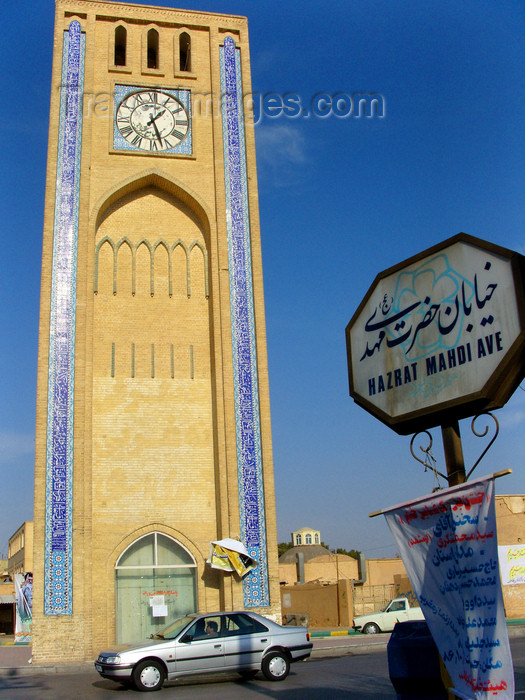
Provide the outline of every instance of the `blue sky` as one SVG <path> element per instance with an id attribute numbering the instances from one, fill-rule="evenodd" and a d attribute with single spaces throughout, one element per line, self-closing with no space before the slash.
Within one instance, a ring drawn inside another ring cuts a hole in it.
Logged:
<path id="1" fill-rule="evenodd" d="M 249 21 L 253 91 L 261 95 L 294 93 L 310 116 L 264 116 L 256 126 L 257 154 L 265 291 L 279 541 L 288 540 L 291 531 L 306 525 L 318 529 L 329 546 L 362 549 L 368 557 L 391 556 L 396 550 L 383 518 L 368 519 L 368 512 L 431 492 L 436 480 L 410 457 L 410 437 L 400 437 L 356 405 L 349 396 L 344 329 L 377 273 L 461 231 L 525 253 L 525 131 L 525 7 L 521 1 L 395 0 L 224 2 L 180 2 L 178 7 L 246 15 Z M 31 1 L 7 4 L 2 8 L 4 37 L 0 76 L 4 106 L 0 113 L 4 166 L 1 171 L 3 234 L 2 277 L 0 292 L 1 351 L 0 466 L 2 477 L 0 553 L 7 551 L 7 538 L 25 519 L 32 519 L 35 398 L 41 249 L 54 7 L 54 3 Z M 496 481 L 496 493 L 525 493 L 525 391 L 519 388 L 505 407 L 496 413 L 501 426 L 499 439 L 475 472 L 477 476 L 510 467 L 515 473 Z M 316 94 L 379 93 L 385 106 L 384 117 L 314 116 L 309 109 Z M 470 420 L 461 423 L 467 467 L 475 461 L 484 441 L 469 436 Z M 434 430 L 434 455 L 445 472 L 439 431 Z"/>

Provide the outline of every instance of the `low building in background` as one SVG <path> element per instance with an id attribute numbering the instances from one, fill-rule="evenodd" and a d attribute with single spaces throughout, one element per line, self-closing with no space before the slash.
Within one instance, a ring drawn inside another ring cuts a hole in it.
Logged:
<path id="1" fill-rule="evenodd" d="M 321 545 L 321 540 L 320 531 L 314 530 L 308 527 L 304 527 L 292 533 L 291 540 L 294 546 L 311 545 Z"/>
<path id="2" fill-rule="evenodd" d="M 12 635 L 14 632 L 14 584 L 8 573 L 8 559 L 0 559 L 0 636 L 7 635 Z"/>
<path id="3" fill-rule="evenodd" d="M 502 584 L 504 606 L 507 619 L 525 618 L 525 495 L 500 495 L 495 497 L 496 520 L 498 536 L 499 560 L 502 577 Z"/>
<path id="4" fill-rule="evenodd" d="M 279 572 L 283 620 L 285 624 L 308 624 L 312 627 L 350 627 L 353 617 L 382 610 L 396 596 L 408 596 L 411 605 L 418 604 L 401 558 L 367 559 L 361 571 L 357 560 L 345 555 L 332 553 L 322 545 L 320 532 L 309 528 L 302 528 L 292 533 L 292 541 L 294 545 L 279 557 Z M 495 497 L 495 503 L 500 565 L 505 612 L 507 619 L 525 618 L 525 495 L 502 495 Z M 503 560 L 511 558 L 510 563 Z"/>
<path id="5" fill-rule="evenodd" d="M 8 572 L 11 577 L 16 573 L 24 573 L 33 571 L 33 521 L 25 521 L 15 532 L 9 539 L 8 550 Z"/>
<path id="6" fill-rule="evenodd" d="M 297 583 L 310 583 L 329 584 L 345 579 L 352 581 L 358 579 L 358 561 L 352 557 L 341 554 L 333 554 L 326 548 L 320 545 L 305 545 L 292 547 L 279 558 L 279 578 L 281 585 L 293 585 Z"/>

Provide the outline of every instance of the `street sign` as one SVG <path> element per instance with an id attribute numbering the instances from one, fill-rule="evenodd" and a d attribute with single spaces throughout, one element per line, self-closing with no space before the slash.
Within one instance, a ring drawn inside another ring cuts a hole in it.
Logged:
<path id="1" fill-rule="evenodd" d="M 525 258 L 517 253 L 466 234 L 461 233 L 379 274 L 371 286 L 346 328 L 350 394 L 357 403 L 401 435 L 457 420 L 504 405 L 525 375 Z"/>

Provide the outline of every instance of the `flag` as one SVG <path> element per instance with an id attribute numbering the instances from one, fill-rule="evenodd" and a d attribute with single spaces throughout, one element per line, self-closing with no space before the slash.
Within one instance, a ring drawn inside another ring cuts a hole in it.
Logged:
<path id="1" fill-rule="evenodd" d="M 514 696 L 514 676 L 505 618 L 499 573 L 493 477 L 485 477 L 383 511 L 432 635 L 454 685 L 454 694 L 466 700 L 512 700 Z"/>
<path id="2" fill-rule="evenodd" d="M 16 609 L 15 632 L 15 644 L 29 644 L 32 640 L 32 617 L 33 577 L 32 573 L 21 574 L 21 573 L 14 574 Z"/>
<path id="3" fill-rule="evenodd" d="M 259 563 L 249 555 L 245 547 L 240 541 L 228 538 L 218 541 L 210 543 L 210 554 L 207 562 L 213 568 L 219 569 L 223 571 L 231 572 L 235 571 L 239 576 L 243 577 Z"/>

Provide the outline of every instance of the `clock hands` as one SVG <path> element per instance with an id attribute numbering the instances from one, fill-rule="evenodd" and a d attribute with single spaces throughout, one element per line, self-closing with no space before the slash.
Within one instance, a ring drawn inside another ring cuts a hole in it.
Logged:
<path id="1" fill-rule="evenodd" d="M 150 114 L 150 119 L 147 123 L 147 126 L 153 126 L 156 136 L 160 143 L 162 143 L 162 138 L 160 134 L 159 130 L 156 124 L 156 120 L 162 116 L 165 112 L 167 110 L 162 110 L 162 111 L 155 115 L 154 114 Z"/>

